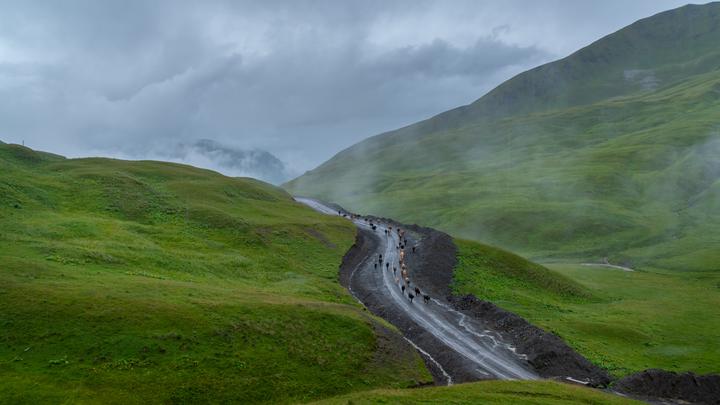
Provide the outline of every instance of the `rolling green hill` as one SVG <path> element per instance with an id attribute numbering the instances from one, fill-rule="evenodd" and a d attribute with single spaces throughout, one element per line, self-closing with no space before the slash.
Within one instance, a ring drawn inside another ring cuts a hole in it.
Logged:
<path id="1" fill-rule="evenodd" d="M 177 164 L 145 161 L 132 162 L 109 159 L 70 159 L 0 142 L 0 360 L 0 403 L 288 403 L 327 399 L 332 402 L 401 400 L 432 394 L 424 400 L 443 404 L 461 397 L 512 403 L 538 397 L 549 404 L 580 400 L 609 403 L 626 401 L 588 389 L 555 383 L 510 382 L 460 386 L 436 391 L 389 391 L 432 381 L 420 358 L 391 326 L 363 311 L 337 281 L 337 266 L 354 239 L 354 227 L 346 220 L 321 215 L 295 202 L 281 189 L 250 179 L 225 177 L 217 173 Z M 563 302 L 580 303 L 599 301 L 588 288 L 517 257 L 469 242 L 461 242 L 466 260 L 461 269 L 468 282 L 455 287 L 461 292 L 480 278 L 493 277 L 500 296 L 521 283 L 532 284 L 534 292 Z M 487 274 L 487 262 L 496 272 Z"/>
<path id="2" fill-rule="evenodd" d="M 407 402 L 490 401 L 494 403 L 523 403 L 530 399 L 548 404 L 587 401 L 595 403 L 625 403 L 629 401 L 588 389 L 549 382 L 502 382 L 464 385 L 438 390 L 396 390 L 431 380 L 418 355 L 407 347 L 392 327 L 362 311 L 337 281 L 337 264 L 355 236 L 352 225 L 344 220 L 320 215 L 292 201 L 284 191 L 251 179 L 227 178 L 216 173 L 187 166 L 160 162 L 131 162 L 108 159 L 71 159 L 14 145 L 0 144 L 0 340 L 0 403 L 194 403 L 203 402 L 285 403 L 327 399 L 332 403 L 367 402 Z M 513 310 L 541 319 L 556 312 L 572 313 L 585 305 L 607 304 L 613 300 L 596 294 L 592 285 L 579 284 L 517 256 L 472 242 L 458 241 L 461 251 L 455 290 L 514 305 Z M 572 329 L 561 315 L 548 325 L 562 335 Z M 614 361 L 617 346 L 599 348 Z"/>
<path id="3" fill-rule="evenodd" d="M 685 271 L 717 270 L 720 259 L 720 79 L 720 2 L 701 6 L 685 6 L 637 22 L 561 60 L 533 69 L 509 80 L 474 103 L 398 130 L 373 137 L 341 152 L 327 162 L 285 185 L 290 192 L 336 202 L 354 211 L 368 212 L 439 228 L 460 237 L 484 241 L 538 259 L 570 258 L 595 261 L 607 256 L 611 261 Z"/>
<path id="4" fill-rule="evenodd" d="M 217 173 L 177 164 L 96 159 L 68 159 L 15 145 L 0 144 L 0 403 L 186 403 L 251 402 L 284 403 L 310 400 L 378 387 L 405 387 L 432 380 L 419 356 L 405 345 L 396 330 L 366 313 L 337 282 L 337 269 L 342 257 L 354 240 L 354 228 L 349 222 L 318 214 L 293 200 L 281 189 L 250 179 L 225 177 Z"/>
<path id="5" fill-rule="evenodd" d="M 539 326 L 558 335 L 577 351 L 594 363 L 605 368 L 617 378 L 649 368 L 659 368 L 677 372 L 716 373 L 720 371 L 720 316 L 715 309 L 720 305 L 720 272 L 684 272 L 651 270 L 630 272 L 617 269 L 566 263 L 552 263 L 542 266 L 502 250 L 467 240 L 454 240 L 459 249 L 457 266 L 454 273 L 453 291 L 457 294 L 472 294 L 518 314 Z"/>

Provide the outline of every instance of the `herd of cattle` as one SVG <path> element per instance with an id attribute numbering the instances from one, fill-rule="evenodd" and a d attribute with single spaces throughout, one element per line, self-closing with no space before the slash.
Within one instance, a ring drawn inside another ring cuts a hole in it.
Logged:
<path id="1" fill-rule="evenodd" d="M 412 287 L 408 268 L 405 261 L 406 254 L 405 249 L 408 243 L 404 230 L 399 227 L 395 227 L 395 232 L 397 233 L 399 242 L 394 248 L 400 253 L 398 263 L 400 270 L 400 275 L 397 274 L 398 267 L 393 262 L 392 270 L 396 285 L 401 289 L 404 296 L 406 293 L 408 298 L 412 304 L 414 298 L 421 296 L 427 305 L 430 301 L 430 296 L 426 294 L 422 294 L 418 286 Z M 366 222 L 373 231 L 377 231 L 377 227 L 370 218 L 362 218 L 359 214 L 346 213 L 342 211 L 337 211 L 340 216 L 354 220 L 362 220 Z M 389 272 L 391 265 L 390 261 L 383 261 L 383 256 L 380 252 L 373 268 L 377 269 L 379 263 L 382 272 L 384 263 L 385 271 Z M 392 239 L 393 225 L 389 225 L 384 231 L 389 243 Z M 412 252 L 416 252 L 417 246 L 411 246 Z"/>

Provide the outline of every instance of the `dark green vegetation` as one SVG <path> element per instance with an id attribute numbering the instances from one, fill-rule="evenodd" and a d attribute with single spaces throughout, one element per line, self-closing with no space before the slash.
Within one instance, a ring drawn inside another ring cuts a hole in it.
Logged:
<path id="1" fill-rule="evenodd" d="M 454 290 L 459 294 L 471 293 L 521 315 L 535 324 L 559 335 L 574 348 L 595 363 L 606 368 L 617 377 L 649 368 L 706 373 L 720 371 L 720 317 L 717 310 L 720 305 L 720 274 L 713 272 L 682 273 L 653 269 L 631 272 L 611 268 L 558 263 L 547 265 L 553 271 L 507 252 L 473 242 L 458 240 L 459 264 L 456 270 Z"/>
<path id="2" fill-rule="evenodd" d="M 518 75 L 472 104 L 398 130 L 371 138 L 342 152 L 318 168 L 285 185 L 291 192 L 338 202 L 349 209 L 392 217 L 398 220 L 436 227 L 461 237 L 480 240 L 536 258 L 576 258 L 585 261 L 608 257 L 611 261 L 683 271 L 719 270 L 720 258 L 720 120 L 720 2 L 701 6 L 687 6 L 642 20 L 600 40 L 566 58 Z"/>
<path id="3" fill-rule="evenodd" d="M 409 390 L 384 389 L 346 395 L 319 402 L 317 404 L 411 404 L 516 404 L 520 405 L 531 404 L 545 405 L 576 404 L 642 404 L 639 402 L 593 390 L 550 381 L 486 381 L 475 383 L 463 384 L 450 387 L 439 387 Z"/>
<path id="4" fill-rule="evenodd" d="M 405 387 L 431 379 L 417 353 L 398 346 L 388 351 L 388 336 L 400 337 L 363 311 L 337 281 L 337 269 L 341 258 L 354 240 L 354 228 L 349 222 L 317 214 L 294 201 L 284 191 L 254 180 L 223 177 L 217 173 L 176 164 L 95 159 L 68 159 L 14 145 L 0 144 L 0 403 L 121 403 L 296 402 L 378 387 Z"/>

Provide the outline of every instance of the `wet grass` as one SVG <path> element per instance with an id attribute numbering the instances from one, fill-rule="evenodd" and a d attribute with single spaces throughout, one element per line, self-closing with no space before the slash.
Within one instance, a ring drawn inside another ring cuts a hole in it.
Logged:
<path id="1" fill-rule="evenodd" d="M 340 259 L 354 240 L 354 227 L 346 221 L 321 215 L 293 201 L 284 191 L 251 179 L 231 178 L 187 166 L 155 162 L 130 162 L 107 159 L 66 159 L 17 146 L 0 144 L 0 375 L 0 403 L 211 403 L 216 402 L 283 403 L 309 400 L 378 387 L 406 387 L 431 379 L 415 351 L 386 350 L 374 332 L 375 319 L 364 312 L 336 280 Z"/>
<path id="2" fill-rule="evenodd" d="M 470 241 L 456 241 L 459 247 L 459 265 L 456 269 L 454 291 L 462 294 L 471 293 L 519 314 L 535 324 L 559 335 L 580 353 L 617 376 L 649 368 L 661 368 L 673 371 L 692 371 L 700 373 L 719 372 L 720 356 L 720 316 L 714 309 L 720 305 L 720 275 L 713 272 L 678 272 L 641 267 L 634 272 L 568 263 L 549 263 L 544 267 L 524 260 L 506 252 Z"/>
<path id="3" fill-rule="evenodd" d="M 488 381 L 482 382 L 463 384 L 450 387 L 439 387 L 410 390 L 390 390 L 386 389 L 342 396 L 318 402 L 317 404 L 420 404 L 527 404 L 549 405 L 570 404 L 641 404 L 642 402 L 635 401 L 595 390 L 571 385 L 548 381 Z"/>

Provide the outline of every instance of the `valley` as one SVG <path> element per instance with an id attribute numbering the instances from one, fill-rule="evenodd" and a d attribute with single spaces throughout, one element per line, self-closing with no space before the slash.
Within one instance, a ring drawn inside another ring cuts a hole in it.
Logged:
<path id="1" fill-rule="evenodd" d="M 111 3 L 79 7 L 9 5 L 0 36 L 0 267 L 0 404 L 558 404 L 720 404 L 720 2 L 689 4 L 636 20 L 641 10 L 660 10 L 655 2 L 636 2 L 621 14 L 604 3 L 422 2 L 409 5 L 282 2 L 263 4 L 126 4 L 120 13 Z M 150 160 L 147 156 L 202 166 Z"/>

